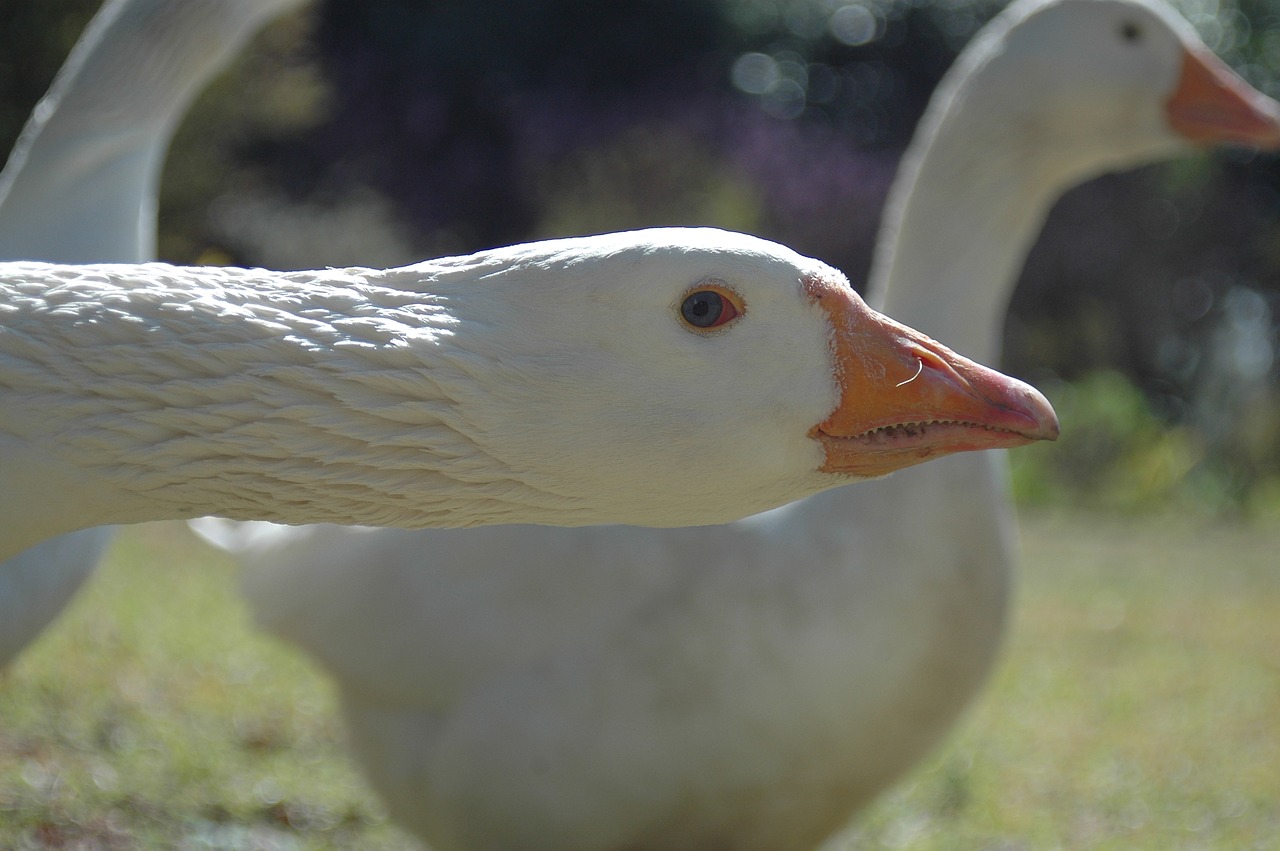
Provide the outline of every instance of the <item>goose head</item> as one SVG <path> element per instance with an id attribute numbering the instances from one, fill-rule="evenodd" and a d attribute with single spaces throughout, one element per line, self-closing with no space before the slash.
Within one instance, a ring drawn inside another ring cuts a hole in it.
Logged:
<path id="1" fill-rule="evenodd" d="M 646 525 L 694 525 L 725 520 L 845 482 L 874 477 L 950 452 L 1018 445 L 1056 435 L 1057 423 L 1042 396 L 1024 384 L 969 361 L 929 338 L 868 308 L 839 271 L 771 242 L 713 229 L 655 229 L 624 234 L 536 243 L 465 259 L 457 291 L 446 273 L 428 282 L 457 320 L 455 343 L 483 349 L 487 380 L 458 380 L 448 392 L 477 417 L 467 428 L 497 461 L 551 492 L 565 488 L 534 470 L 531 459 L 558 459 L 555 475 L 590 496 L 592 506 L 615 520 Z M 689 501 L 699 506 L 697 515 L 676 507 Z M 497 405 L 491 395 L 499 384 L 505 397 Z"/>
<path id="2" fill-rule="evenodd" d="M 1051 207 L 1066 189 L 1104 173 L 1190 153 L 1205 145 L 1232 143 L 1271 149 L 1280 145 L 1280 105 L 1254 90 L 1209 52 L 1188 23 L 1160 0 L 1022 0 L 998 15 L 960 56 L 932 98 L 891 191 L 874 260 L 869 290 L 871 304 L 985 362 L 997 361 L 1004 318 L 1018 272 Z"/>
<path id="3" fill-rule="evenodd" d="M 1251 87 L 1209 51 L 1187 21 L 1161 0 L 1024 0 L 1012 6 L 990 26 L 951 73 L 955 98 L 969 102 L 949 114 L 967 113 L 970 120 L 993 122 L 991 131 L 1009 135 L 1017 155 L 1034 160 L 1060 183 L 1071 184 L 1099 174 L 1185 153 L 1191 146 L 1232 143 L 1270 149 L 1280 147 L 1280 106 Z"/>
<path id="4" fill-rule="evenodd" d="M 389 270 L 352 269 L 297 273 L 142 265 L 102 266 L 0 265 L 0 448 L 7 473 L 0 496 L 14 537 L 61 533 L 50 526 L 71 515 L 52 508 L 75 497 L 82 525 L 213 515 L 291 523 L 328 522 L 417 527 L 500 523 L 694 525 L 732 520 L 839 484 L 878 476 L 946 453 L 1023 444 L 1057 435 L 1055 414 L 1041 394 L 869 309 L 837 270 L 762 239 L 717 230 L 673 228 L 533 243 Z"/>

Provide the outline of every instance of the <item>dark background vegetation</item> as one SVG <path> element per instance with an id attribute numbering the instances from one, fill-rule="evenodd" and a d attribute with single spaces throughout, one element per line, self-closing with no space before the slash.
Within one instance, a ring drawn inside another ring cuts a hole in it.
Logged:
<path id="1" fill-rule="evenodd" d="M 266 31 L 241 64 L 196 105 L 170 156 L 162 196 L 161 256 L 178 262 L 232 262 L 284 268 L 329 264 L 387 265 L 529 239 L 662 224 L 712 224 L 766 235 L 839 266 L 857 283 L 866 275 L 884 193 L 927 97 L 961 46 L 1003 3 L 804 0 L 326 0 Z M 1050 451 L 1019 453 L 1023 498 L 1129 508 L 1175 499 L 1219 510 L 1274 511 L 1280 502 L 1280 402 L 1276 397 L 1275 322 L 1280 296 L 1280 159 L 1228 151 L 1104 178 L 1069 193 L 1057 207 L 1025 270 L 1007 328 L 1005 367 L 1046 387 L 1064 417 L 1065 439 Z M 0 5 L 0 144 L 9 145 L 97 3 L 92 0 L 4 0 Z M 1280 92 L 1280 13 L 1264 0 L 1199 0 L 1182 5 L 1211 47 L 1264 91 Z"/>

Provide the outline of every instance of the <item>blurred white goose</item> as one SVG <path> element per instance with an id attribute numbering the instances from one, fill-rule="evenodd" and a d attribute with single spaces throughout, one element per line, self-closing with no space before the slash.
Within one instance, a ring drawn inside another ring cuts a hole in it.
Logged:
<path id="1" fill-rule="evenodd" d="M 870 484 L 837 490 L 730 526 L 666 531 L 619 528 L 564 530 L 517 527 L 430 533 L 318 528 L 248 540 L 241 530 L 204 527 L 259 563 L 246 573 L 246 590 L 263 624 L 314 653 L 337 679 L 354 749 L 396 819 L 441 851 L 464 849 L 801 849 L 814 847 L 931 748 L 949 728 L 989 670 L 1003 630 L 1014 533 L 1002 453 L 950 457 Z M 1005 306 L 1023 258 L 1051 204 L 1065 188 L 1106 170 L 1193 151 L 1194 144 L 1228 140 L 1274 147 L 1280 137 L 1276 108 L 1209 55 L 1188 26 L 1161 3 L 1128 0 L 1038 0 L 1016 4 L 989 25 L 956 65 L 934 98 L 893 190 L 876 264 L 875 297 L 979 357 L 997 357 Z"/>
<path id="2" fill-rule="evenodd" d="M 63 262 L 140 262 L 155 259 L 156 191 L 165 152 L 175 127 L 195 96 L 261 25 L 303 0 L 110 0 L 93 18 L 25 127 L 0 176 L 0 260 L 24 259 Z M 96 564 L 110 539 L 109 528 L 94 528 L 62 536 L 0 564 L 0 669 L 9 663 L 65 605 Z"/>
<path id="3" fill-rule="evenodd" d="M 387 270 L 353 269 L 287 273 L 158 264 L 74 266 L 0 262 L 0 557 L 78 527 L 213 515 L 294 523 L 342 522 L 415 528 L 525 522 L 569 525 L 612 522 L 669 525 L 727 521 L 853 480 L 876 476 L 950 452 L 1024 443 L 1057 435 L 1052 408 L 1035 390 L 966 359 L 867 308 L 838 271 L 771 242 L 720 230 L 672 228 L 532 243 Z"/>

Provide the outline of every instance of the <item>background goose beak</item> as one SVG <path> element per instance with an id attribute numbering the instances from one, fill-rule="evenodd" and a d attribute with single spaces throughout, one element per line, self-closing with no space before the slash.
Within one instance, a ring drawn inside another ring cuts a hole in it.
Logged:
<path id="1" fill-rule="evenodd" d="M 1165 105 L 1166 114 L 1171 127 L 1191 142 L 1203 145 L 1233 143 L 1268 150 L 1280 148 L 1280 104 L 1257 91 L 1212 53 L 1193 48 L 1184 53 L 1181 75 L 1176 89 Z"/>

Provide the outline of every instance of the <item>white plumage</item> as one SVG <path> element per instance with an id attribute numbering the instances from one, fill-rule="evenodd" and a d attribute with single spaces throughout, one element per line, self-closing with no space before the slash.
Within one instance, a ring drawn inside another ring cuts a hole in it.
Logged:
<path id="1" fill-rule="evenodd" d="M 1057 423 L 1047 402 L 1030 387 L 966 360 L 866 307 L 839 272 L 771 242 L 714 229 L 657 229 L 520 245 L 388 270 L 354 269 L 300 272 L 138 265 L 0 264 L 0 531 L 0 556 L 83 526 L 206 515 L 296 523 L 332 522 L 411 527 L 528 522 L 569 525 L 628 521 L 652 526 L 723 522 L 828 488 L 964 449 L 1017 445 L 1056 435 Z"/>
<path id="2" fill-rule="evenodd" d="M 248 544 L 220 523 L 208 530 L 259 563 L 246 574 L 246 589 L 263 624 L 314 653 L 337 680 L 355 752 L 396 819 L 441 851 L 506 848 L 588 851 L 673 848 L 798 849 L 814 847 L 938 742 L 984 679 L 1000 642 L 1008 597 L 1014 533 L 1002 453 L 951 457 L 859 487 L 839 489 L 730 526 L 682 530 L 502 528 L 427 533 L 319 528 L 270 533 Z M 1020 265 L 1051 204 L 1064 189 L 1103 171 L 1191 151 L 1191 142 L 1238 141 L 1273 147 L 1280 138 L 1276 107 L 1213 61 L 1187 25 L 1162 3 L 1139 0 L 1035 0 L 1015 4 L 984 30 L 938 89 L 890 199 L 872 290 L 879 303 L 981 358 L 997 357 L 1006 305 Z"/>
<path id="3" fill-rule="evenodd" d="M 176 125 L 199 90 L 228 63 L 242 44 L 264 23 L 303 0 L 111 0 L 94 17 L 23 130 L 0 177 L 0 258 L 68 262 L 141 262 L 155 258 L 156 190 L 166 149 Z M 97 563 L 112 535 L 108 528 L 96 528 L 69 534 L 0 563 L 0 668 L 8 664 L 63 607 Z"/>
<path id="4" fill-rule="evenodd" d="M 155 257 L 157 183 L 171 136 L 193 99 L 262 25 L 305 0 L 111 0 L 94 16 L 23 130 L 0 178 L 0 258 L 77 262 L 142 262 Z"/>

